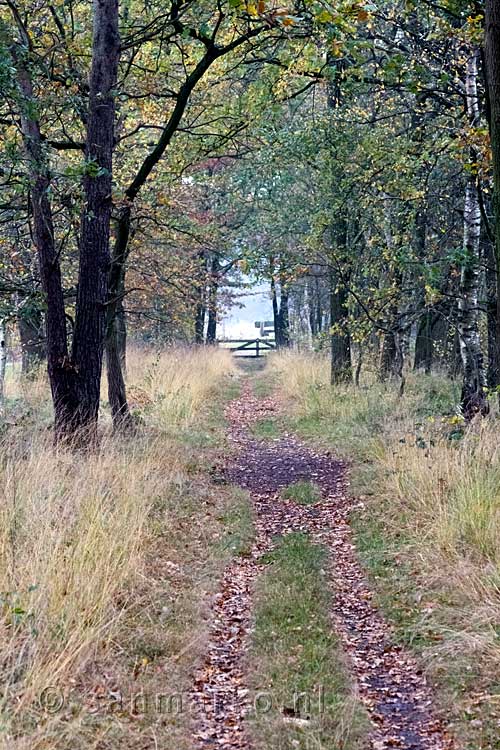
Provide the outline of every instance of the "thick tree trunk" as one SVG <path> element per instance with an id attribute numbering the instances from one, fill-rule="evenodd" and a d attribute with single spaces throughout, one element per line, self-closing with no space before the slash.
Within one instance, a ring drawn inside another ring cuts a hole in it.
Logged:
<path id="1" fill-rule="evenodd" d="M 333 272 L 330 281 L 330 298 L 331 354 L 331 385 L 352 382 L 351 348 L 348 321 L 348 311 L 347 307 L 348 297 L 348 291 Z"/>
<path id="2" fill-rule="evenodd" d="M 481 254 L 484 259 L 487 327 L 488 360 L 487 377 L 488 387 L 495 388 L 500 381 L 499 361 L 497 347 L 497 302 L 496 298 L 497 280 L 495 253 L 495 245 L 483 230 L 481 238 Z"/>
<path id="3" fill-rule="evenodd" d="M 495 268 L 495 297 L 496 309 L 494 317 L 489 317 L 489 341 L 489 348 L 490 362 L 489 373 L 490 385 L 495 386 L 500 384 L 500 3 L 496 0 L 485 0 L 485 41 L 484 52 L 486 79 L 489 108 L 489 119 L 493 169 L 493 209 L 495 228 L 495 248 L 494 252 Z"/>
<path id="4" fill-rule="evenodd" d="M 36 307 L 32 306 L 28 308 L 23 306 L 18 316 L 18 325 L 20 344 L 21 348 L 22 376 L 29 377 L 36 373 L 39 367 L 46 357 L 45 344 L 45 332 L 42 312 Z"/>
<path id="5" fill-rule="evenodd" d="M 118 28 L 118 0 L 94 0 L 92 62 L 90 76 L 86 151 L 87 173 L 84 179 L 85 203 L 81 225 L 79 276 L 72 353 L 72 359 L 77 372 L 78 409 L 75 426 L 93 431 L 97 424 L 99 406 L 102 363 L 107 321 L 108 285 L 110 270 L 109 238 L 112 203 L 112 163 L 114 147 L 115 97 L 114 89 L 117 79 L 120 42 Z"/>
<path id="6" fill-rule="evenodd" d="M 31 80 L 28 70 L 28 45 L 26 41 L 26 46 L 19 45 L 13 49 L 19 87 L 22 96 L 21 109 L 21 127 L 30 178 L 30 198 L 33 221 L 33 238 L 37 251 L 43 290 L 46 298 L 47 307 L 46 316 L 46 333 L 47 367 L 54 408 L 54 419 L 56 440 L 71 432 L 75 416 L 78 410 L 78 397 L 76 387 L 76 370 L 68 355 L 66 320 L 59 256 L 55 245 L 52 212 L 50 201 L 50 174 L 42 142 L 39 121 L 33 117 L 33 112 L 37 109 Z"/>
<path id="7" fill-rule="evenodd" d="M 463 242 L 464 256 L 461 272 L 458 308 L 458 327 L 463 368 L 463 379 L 461 403 L 462 412 L 466 420 L 470 420 L 477 413 L 485 414 L 489 411 L 486 395 L 486 377 L 478 325 L 478 304 L 480 235 L 481 229 L 481 217 L 477 186 L 477 179 L 472 170 L 467 178 L 464 211 L 464 238 Z M 477 51 L 469 56 L 467 63 L 466 89 L 468 116 L 471 126 L 477 123 L 479 115 L 477 93 Z M 470 157 L 475 161 L 474 154 Z"/>

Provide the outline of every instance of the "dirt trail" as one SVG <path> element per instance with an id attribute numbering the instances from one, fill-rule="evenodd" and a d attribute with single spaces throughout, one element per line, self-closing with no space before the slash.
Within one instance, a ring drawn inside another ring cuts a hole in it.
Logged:
<path id="1" fill-rule="evenodd" d="M 373 726 L 367 745 L 372 750 L 450 750 L 456 747 L 443 725 L 433 713 L 431 693 L 424 677 L 411 657 L 392 641 L 390 627 L 371 603 L 372 596 L 359 564 L 352 541 L 348 518 L 353 502 L 349 496 L 346 465 L 327 454 L 316 453 L 293 436 L 286 434 L 275 440 L 260 441 L 252 437 L 249 428 L 252 422 L 271 417 L 277 408 L 272 399 L 258 399 L 253 396 L 250 384 L 246 379 L 241 397 L 232 402 L 227 409 L 231 440 L 237 449 L 235 457 L 227 468 L 227 480 L 249 490 L 255 513 L 256 539 L 250 558 L 235 560 L 226 570 L 213 612 L 214 623 L 207 646 L 205 662 L 196 674 L 191 698 L 195 708 L 195 747 L 251 750 L 251 743 L 245 733 L 245 715 L 249 710 L 243 663 L 247 637 L 252 625 L 252 589 L 254 580 L 261 570 L 259 557 L 273 546 L 273 537 L 293 532 L 305 532 L 329 550 L 328 573 L 332 591 L 332 626 L 338 634 L 349 659 L 350 667 L 359 695 L 371 718 Z M 308 507 L 279 498 L 281 489 L 298 480 L 312 481 L 322 488 L 322 501 Z"/>

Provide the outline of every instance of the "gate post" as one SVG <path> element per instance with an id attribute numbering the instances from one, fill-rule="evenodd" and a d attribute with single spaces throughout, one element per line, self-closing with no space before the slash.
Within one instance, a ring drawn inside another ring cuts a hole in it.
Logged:
<path id="1" fill-rule="evenodd" d="M 260 339 L 258 337 L 256 340 L 256 356 L 257 358 L 261 355 L 259 353 Z"/>

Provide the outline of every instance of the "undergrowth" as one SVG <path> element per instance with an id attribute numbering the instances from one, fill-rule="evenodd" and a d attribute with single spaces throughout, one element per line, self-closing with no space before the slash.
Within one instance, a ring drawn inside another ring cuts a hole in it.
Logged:
<path id="1" fill-rule="evenodd" d="M 245 496 L 207 481 L 207 470 L 219 462 L 224 439 L 223 400 L 235 390 L 234 367 L 229 354 L 208 348 L 196 350 L 173 349 L 160 353 L 134 350 L 128 360 L 129 399 L 140 429 L 133 437 L 114 436 L 104 412 L 99 447 L 87 453 L 52 447 L 48 390 L 45 377 L 22 383 L 16 373 L 9 373 L 0 460 L 0 481 L 3 492 L 0 522 L 0 745 L 8 749 L 135 748 L 147 737 L 161 746 L 187 747 L 186 717 L 162 709 L 183 688 L 206 636 L 204 608 L 224 563 L 248 543 L 251 526 Z M 161 711 L 154 701 L 160 694 L 166 697 Z"/>
<path id="2" fill-rule="evenodd" d="M 460 386 L 441 375 L 408 375 L 404 395 L 399 397 L 397 384 L 379 384 L 374 379 L 360 386 L 330 387 L 328 362 L 325 357 L 290 352 L 272 357 L 269 365 L 272 377 L 277 378 L 293 427 L 306 437 L 351 459 L 353 489 L 364 505 L 353 516 L 359 552 L 375 586 L 379 603 L 396 626 L 396 635 L 415 650 L 436 687 L 462 741 L 469 750 L 497 750 L 500 746 L 500 496 L 500 455 L 497 418 L 482 419 L 465 428 L 456 412 Z"/>

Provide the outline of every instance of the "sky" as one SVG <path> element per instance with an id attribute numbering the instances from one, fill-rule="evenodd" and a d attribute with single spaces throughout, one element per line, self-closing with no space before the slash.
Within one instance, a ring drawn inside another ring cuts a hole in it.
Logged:
<path id="1" fill-rule="evenodd" d="M 269 293 L 269 284 L 260 284 L 252 287 L 238 299 L 243 306 L 241 307 L 237 306 L 233 307 L 225 317 L 220 322 L 218 333 L 218 338 L 257 338 L 258 332 L 254 325 L 256 321 L 267 320 L 272 320 L 273 316 L 272 309 L 272 305 Z"/>

